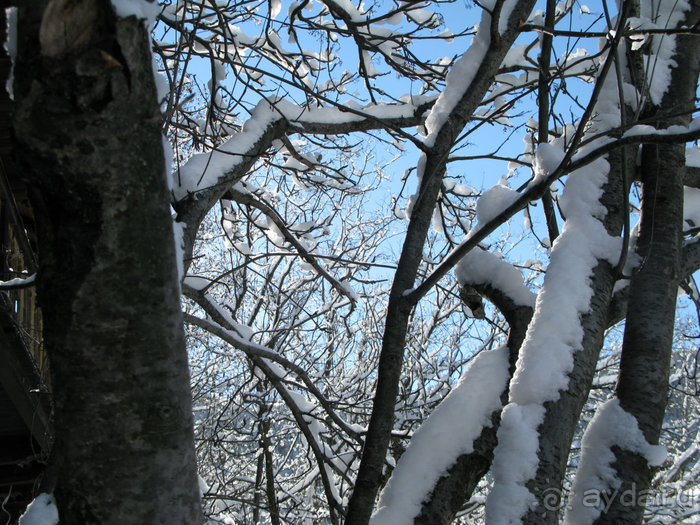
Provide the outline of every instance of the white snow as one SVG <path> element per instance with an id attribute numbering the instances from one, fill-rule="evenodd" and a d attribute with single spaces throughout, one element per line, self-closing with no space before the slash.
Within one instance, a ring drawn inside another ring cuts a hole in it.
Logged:
<path id="1" fill-rule="evenodd" d="M 481 2 L 484 8 L 477 32 L 465 54 L 456 62 L 448 74 L 446 80 L 446 86 L 428 115 L 425 125 L 428 135 L 424 140 L 425 144 L 430 147 L 434 146 L 437 134 L 445 123 L 450 113 L 468 90 L 490 45 L 490 30 L 491 16 L 487 10 L 493 8 L 493 1 Z M 509 15 L 516 2 L 512 0 L 507 0 L 501 10 L 499 22 L 499 31 L 503 31 Z"/>
<path id="2" fill-rule="evenodd" d="M 353 22 L 358 23 L 365 21 L 365 17 L 361 13 L 350 0 L 334 0 L 334 5 L 343 9 Z"/>
<path id="3" fill-rule="evenodd" d="M 11 61 L 10 71 L 7 79 L 5 87 L 10 99 L 14 100 L 13 88 L 14 78 L 14 64 L 17 53 L 17 18 L 18 12 L 17 7 L 9 7 L 5 9 L 6 23 L 6 39 L 4 43 L 4 48 Z"/>
<path id="4" fill-rule="evenodd" d="M 112 0 L 112 5 L 118 17 L 125 18 L 133 15 L 140 19 L 144 19 L 149 30 L 153 27 L 156 18 L 161 11 L 161 7 L 157 1 L 151 2 L 144 0 Z"/>
<path id="5" fill-rule="evenodd" d="M 607 212 L 599 201 L 609 170 L 609 163 L 602 158 L 569 175 L 560 203 L 566 221 L 561 233 L 552 246 L 550 262 L 542 288 L 537 297 L 534 315 L 521 349 L 514 376 L 511 381 L 509 405 L 504 409 L 493 465 L 494 486 L 487 500 L 487 521 L 500 524 L 517 524 L 535 501 L 525 484 L 535 476 L 539 460 L 537 455 L 539 438 L 538 429 L 545 414 L 544 403 L 558 400 L 559 392 L 568 388 L 568 375 L 573 368 L 574 354 L 582 348 L 583 332 L 581 317 L 588 311 L 591 297 L 590 276 L 600 259 L 616 264 L 621 250 L 621 240 L 608 235 L 600 220 Z M 613 74 L 607 77 L 596 106 L 597 118 L 589 125 L 589 133 L 594 134 L 618 125 L 616 82 Z M 545 148 L 546 155 L 554 150 Z"/>
<path id="6" fill-rule="evenodd" d="M 406 12 L 406 16 L 413 21 L 418 24 L 425 24 L 430 21 L 434 14 L 428 10 L 422 9 L 413 9 Z"/>
<path id="7" fill-rule="evenodd" d="M 279 0 L 270 0 L 270 18 L 272 19 L 276 18 L 279 14 L 281 10 L 281 1 Z"/>
<path id="8" fill-rule="evenodd" d="M 533 169 L 535 173 L 534 181 L 536 182 L 545 179 L 555 171 L 559 166 L 565 155 L 564 151 L 560 146 L 549 143 L 543 143 L 538 145 L 535 151 L 535 158 L 533 164 Z"/>
<path id="9" fill-rule="evenodd" d="M 184 229 L 186 228 L 186 224 L 178 221 L 173 218 L 173 235 L 175 248 L 175 252 L 178 276 L 178 282 L 181 282 L 184 277 Z"/>
<path id="10" fill-rule="evenodd" d="M 678 66 L 673 58 L 676 46 L 676 35 L 655 34 L 651 37 L 651 55 L 645 55 L 645 72 L 649 95 L 653 104 L 659 105 L 668 88 L 671 77 L 671 68 Z M 685 0 L 668 1 L 656 0 L 648 0 L 640 2 L 641 12 L 639 18 L 632 18 L 627 22 L 631 29 L 664 29 L 678 27 L 685 17 L 685 12 L 690 9 L 690 4 Z M 635 44 L 640 45 L 645 41 L 640 41 Z"/>
<path id="11" fill-rule="evenodd" d="M 5 281 L 0 280 L 0 289 L 5 288 L 12 287 L 20 285 L 27 285 L 35 282 L 36 278 L 36 274 L 32 274 L 25 278 L 15 278 Z"/>
<path id="12" fill-rule="evenodd" d="M 686 156 L 685 154 L 686 161 L 686 165 L 690 167 L 700 167 L 700 147 L 692 147 L 686 149 Z"/>
<path id="13" fill-rule="evenodd" d="M 41 493 L 30 503 L 25 512 L 20 518 L 19 525 L 57 525 L 59 522 L 58 510 L 55 504 L 53 494 Z"/>
<path id="14" fill-rule="evenodd" d="M 482 36 L 483 30 L 474 37 L 472 44 L 464 55 L 457 61 L 447 77 L 446 86 L 427 118 L 425 126 L 429 134 L 425 139 L 426 146 L 433 147 L 438 132 L 446 121 L 449 115 L 461 98 L 472 81 L 479 64 L 483 59 L 489 44 L 490 38 Z"/>
<path id="15" fill-rule="evenodd" d="M 539 48 L 539 44 L 531 47 L 529 44 L 523 44 L 521 45 L 515 45 L 510 48 L 505 57 L 501 65 L 502 68 L 508 68 L 521 66 L 525 64 L 528 52 L 533 51 Z"/>
<path id="16" fill-rule="evenodd" d="M 498 442 L 492 466 L 495 482 L 487 499 L 486 514 L 487 522 L 501 525 L 520 523 L 520 518 L 536 499 L 525 486 L 525 482 L 533 477 L 538 465 L 539 436 L 537 428 L 544 417 L 544 407 L 538 404 L 522 405 L 510 403 L 503 409 L 501 422 L 498 433 Z"/>
<path id="17" fill-rule="evenodd" d="M 532 498 L 525 486 L 526 482 L 534 477 L 538 463 L 537 446 L 526 446 L 530 441 L 539 439 L 537 429 L 544 415 L 543 403 L 559 399 L 559 391 L 567 389 L 569 372 L 573 369 L 573 353 L 580 350 L 583 333 L 579 318 L 587 311 L 592 294 L 589 278 L 599 259 L 606 259 L 615 264 L 619 256 L 621 244 L 620 239 L 609 236 L 598 218 L 602 207 L 598 201 L 602 186 L 607 178 L 608 162 L 601 159 L 593 164 L 571 174 L 562 198 L 562 207 L 567 219 L 561 234 L 552 246 L 551 259 L 543 286 L 537 297 L 535 312 L 520 353 L 515 374 L 511 382 L 510 403 L 503 415 L 493 466 L 495 483 L 487 505 L 487 515 L 493 518 L 495 523 L 517 523 L 512 516 L 521 516 L 530 506 Z"/>
<path id="18" fill-rule="evenodd" d="M 227 304 L 223 304 L 211 295 L 207 293 L 205 299 L 218 314 L 225 320 L 227 327 L 230 327 L 233 331 L 229 330 L 229 334 L 235 334 L 236 339 L 246 344 L 251 344 L 254 331 L 251 327 L 242 324 L 234 320 L 229 309 Z M 202 285 L 198 282 L 195 282 L 195 285 Z"/>
<path id="19" fill-rule="evenodd" d="M 700 189 L 689 187 L 684 187 L 684 194 L 683 217 L 686 222 L 693 227 L 700 227 Z"/>
<path id="20" fill-rule="evenodd" d="M 482 226 L 486 224 L 498 215 L 517 200 L 520 195 L 517 191 L 503 184 L 496 184 L 490 188 L 478 199 L 476 208 L 478 223 Z"/>
<path id="21" fill-rule="evenodd" d="M 480 434 L 482 429 L 491 425 L 490 414 L 501 407 L 500 396 L 508 381 L 508 351 L 505 346 L 495 350 L 482 352 L 472 360 L 458 383 L 414 434 L 407 449 L 401 457 L 387 485 L 381 495 L 377 510 L 370 520 L 370 525 L 402 525 L 411 523 L 420 512 L 422 502 L 430 493 L 436 483 L 454 463 L 459 456 L 473 451 L 473 442 Z"/>
<path id="22" fill-rule="evenodd" d="M 234 243 L 235 248 L 242 254 L 245 255 L 251 255 L 252 252 L 250 247 L 247 243 L 243 242 L 238 242 Z"/>
<path id="23" fill-rule="evenodd" d="M 183 284 L 195 290 L 199 291 L 203 290 L 212 284 L 212 280 L 199 276 L 189 275 L 185 277 Z"/>
<path id="24" fill-rule="evenodd" d="M 519 305 L 534 307 L 536 296 L 525 286 L 521 272 L 498 256 L 487 251 L 476 248 L 465 255 L 458 264 L 455 270 L 456 277 L 461 284 L 489 284 L 501 291 Z"/>
<path id="25" fill-rule="evenodd" d="M 379 70 L 373 65 L 371 55 L 366 51 L 362 51 L 362 62 L 366 76 L 370 78 L 376 77 L 380 74 Z"/>
<path id="26" fill-rule="evenodd" d="M 224 181 L 228 173 L 250 156 L 250 152 L 260 141 L 271 126 L 281 119 L 286 119 L 293 125 L 303 129 L 305 124 L 341 124 L 361 121 L 368 118 L 375 119 L 402 118 L 412 116 L 418 106 L 435 98 L 427 96 L 417 96 L 408 98 L 406 103 L 398 104 L 371 104 L 361 108 L 356 113 L 333 107 L 314 108 L 310 109 L 281 100 L 271 102 L 261 101 L 253 110 L 251 116 L 245 123 L 242 130 L 234 135 L 226 142 L 215 150 L 204 153 L 193 155 L 174 177 L 179 183 L 172 189 L 175 200 L 181 200 L 189 194 L 194 194 Z"/>
<path id="27" fill-rule="evenodd" d="M 342 288 L 346 294 L 348 298 L 354 301 L 359 301 L 360 298 L 358 294 L 352 287 L 348 280 L 343 280 L 338 283 Z"/>
<path id="28" fill-rule="evenodd" d="M 262 102 L 254 109 L 250 119 L 246 122 L 241 132 L 237 133 L 221 146 L 215 150 L 205 153 L 193 155 L 184 166 L 180 167 L 179 174 L 180 184 L 174 188 L 174 196 L 176 200 L 181 200 L 190 193 L 213 186 L 231 170 L 245 159 L 247 154 L 262 137 L 270 124 L 281 116 L 273 112 L 269 104 Z"/>
<path id="29" fill-rule="evenodd" d="M 499 20 L 499 24 L 498 29 L 500 34 L 504 34 L 507 29 L 507 24 L 510 18 L 511 14 L 513 10 L 517 5 L 519 0 L 505 0 L 501 8 Z"/>
<path id="30" fill-rule="evenodd" d="M 612 398 L 598 408 L 595 416 L 587 428 L 582 441 L 582 456 L 572 489 L 573 499 L 566 515 L 566 524 L 571 525 L 590 525 L 597 519 L 608 501 L 604 493 L 617 491 L 621 483 L 613 466 L 615 456 L 611 449 L 613 446 L 642 455 L 650 466 L 659 466 L 666 460 L 667 452 L 663 446 L 655 446 L 648 443 L 638 426 L 636 419 L 621 407 L 617 398 Z"/>
<path id="31" fill-rule="evenodd" d="M 358 106 L 356 113 L 334 107 L 323 107 L 311 108 L 299 106 L 288 101 L 282 100 L 276 101 L 274 106 L 276 111 L 295 124 L 303 125 L 307 123 L 338 124 L 361 121 L 368 118 L 381 119 L 411 117 L 416 111 L 417 107 L 435 99 L 436 95 L 410 96 L 401 97 L 401 104 L 371 104 L 364 106 Z"/>
<path id="32" fill-rule="evenodd" d="M 545 12 L 540 9 L 536 10 L 533 10 L 525 23 L 538 26 L 543 26 L 545 18 Z"/>

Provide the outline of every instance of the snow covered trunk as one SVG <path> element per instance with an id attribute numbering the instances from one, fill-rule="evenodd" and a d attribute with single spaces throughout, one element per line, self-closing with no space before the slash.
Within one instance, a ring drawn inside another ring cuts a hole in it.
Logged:
<path id="1" fill-rule="evenodd" d="M 538 455 L 539 463 L 535 477 L 528 486 L 537 499 L 538 505 L 524 516 L 523 523 L 537 525 L 548 523 L 557 524 L 559 519 L 560 502 L 558 498 L 551 504 L 553 495 L 561 495 L 571 445 L 581 412 L 589 393 L 607 325 L 608 307 L 616 277 L 615 267 L 607 261 L 599 260 L 590 277 L 591 298 L 588 312 L 581 319 L 583 334 L 580 349 L 573 354 L 573 369 L 568 376 L 568 389 L 560 391 L 559 399 L 544 404 L 545 412 L 544 418 L 539 428 L 540 436 Z M 613 237 L 619 235 L 622 227 L 623 177 L 621 165 L 621 152 L 617 151 L 607 157 L 612 170 L 600 201 L 609 210 L 603 222 L 607 232 Z"/>
<path id="2" fill-rule="evenodd" d="M 635 418 L 647 442 L 651 444 L 658 444 L 667 401 L 669 369 L 672 349 L 677 290 L 681 279 L 681 248 L 683 225 L 683 179 L 685 164 L 685 144 L 650 145 L 643 145 L 641 160 L 642 204 L 640 230 L 637 251 L 642 261 L 631 282 L 619 377 L 616 392 L 621 407 Z M 595 523 L 641 523 L 646 499 L 654 470 L 643 454 L 612 446 L 616 461 L 613 465 L 621 485 L 608 495 L 609 506 Z M 697 38 L 678 34 L 675 58 L 677 65 L 672 71 L 671 81 L 657 114 L 675 113 L 683 116 L 659 120 L 656 127 L 665 128 L 671 125 L 689 125 L 690 113 L 683 114 L 684 109 L 692 111 L 700 65 Z M 686 25 L 695 23 L 700 15 L 700 4 L 694 3 L 692 11 L 686 15 Z"/>
<path id="3" fill-rule="evenodd" d="M 619 238 L 625 212 L 626 168 L 633 165 L 622 149 L 569 174 L 561 202 L 563 213 L 567 218 L 561 234 L 552 247 L 551 260 L 511 385 L 510 403 L 504 408 L 494 460 L 494 487 L 489 496 L 486 510 L 487 520 L 496 523 L 558 524 L 562 488 L 569 451 L 580 413 L 589 392 L 607 324 L 608 308 L 617 274 L 615 266 L 619 262 L 621 245 Z M 612 55 L 607 55 L 599 73 L 597 99 L 593 97 L 594 113 L 587 134 L 609 132 L 620 124 L 619 95 L 614 69 L 606 76 L 604 70 L 611 63 Z"/>
<path id="4" fill-rule="evenodd" d="M 588 312 L 580 318 L 582 337 L 579 348 L 572 354 L 573 366 L 567 377 L 568 385 L 566 389 L 560 390 L 558 398 L 544 403 L 544 412 L 542 420 L 538 427 L 539 438 L 537 456 L 537 467 L 534 477 L 527 483 L 527 487 L 538 503 L 522 516 L 522 523 L 538 524 L 557 523 L 560 508 L 559 499 L 552 496 L 561 494 L 571 444 L 581 410 L 588 396 L 607 324 L 608 306 L 616 276 L 614 267 L 610 262 L 600 259 L 587 280 L 591 295 Z M 622 227 L 623 180 L 621 156 L 622 152 L 618 151 L 609 155 L 610 172 L 599 202 L 608 211 L 602 221 L 605 231 L 612 237 L 619 235 Z"/>
<path id="5" fill-rule="evenodd" d="M 468 292 L 487 298 L 504 313 L 510 328 L 507 346 L 495 350 L 483 351 L 472 359 L 456 385 L 413 435 L 408 446 L 402 455 L 380 497 L 377 510 L 373 515 L 369 525 L 381 525 L 411 523 L 430 524 L 450 524 L 490 467 L 496 442 L 496 435 L 502 407 L 508 400 L 508 383 L 514 371 L 519 349 L 531 318 L 535 297 L 523 283 L 521 273 L 508 263 L 481 249 L 475 249 L 461 260 L 456 270 L 463 300 L 468 303 Z"/>
<path id="6" fill-rule="evenodd" d="M 19 11 L 19 54 L 15 69 L 17 155 L 31 194 L 39 240 L 39 298 L 44 318 L 44 341 L 50 360 L 55 411 L 55 492 L 61 523 L 102 524 L 201 523 L 194 450 L 188 368 L 180 307 L 174 245 L 161 138 L 161 119 L 156 96 L 146 24 L 135 17 L 116 18 L 108 1 L 52 2 L 24 2 Z"/>
<path id="7" fill-rule="evenodd" d="M 557 523 L 561 498 L 556 496 L 554 505 L 544 505 L 545 501 L 552 495 L 560 496 L 566 471 L 571 444 L 583 406 L 588 396 L 607 325 L 607 313 L 616 276 L 615 268 L 608 261 L 600 260 L 592 272 L 590 283 L 592 294 L 588 312 L 581 319 L 583 334 L 580 350 L 573 355 L 573 369 L 570 373 L 568 389 L 559 393 L 559 399 L 545 403 L 545 416 L 540 428 L 539 460 L 537 472 L 529 487 L 537 499 L 538 507 L 531 510 L 523 519 L 523 523 Z M 623 206 L 625 202 L 624 194 L 629 190 L 626 181 L 631 180 L 631 169 L 634 164 L 634 153 L 624 149 L 608 154 L 609 175 L 600 200 L 606 211 L 602 222 L 608 234 L 614 237 L 619 235 L 623 225 L 625 210 Z M 547 99 L 548 92 L 543 96 L 540 84 L 540 117 L 539 140 L 547 136 L 548 113 L 541 114 Z M 547 3 L 547 14 L 554 10 L 554 5 Z M 549 49 L 544 40 L 543 51 Z M 550 238 L 553 232 L 550 226 Z"/>

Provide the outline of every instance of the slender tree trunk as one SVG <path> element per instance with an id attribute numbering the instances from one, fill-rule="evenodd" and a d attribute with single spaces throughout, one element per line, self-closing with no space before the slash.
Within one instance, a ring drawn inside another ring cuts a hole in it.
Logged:
<path id="1" fill-rule="evenodd" d="M 642 204 L 640 232 L 637 251 L 643 260 L 631 281 L 619 377 L 616 392 L 622 408 L 634 416 L 647 441 L 652 444 L 658 443 L 666 407 L 675 318 L 676 297 L 682 274 L 681 269 L 683 217 L 683 182 L 685 162 L 685 144 L 643 145 L 641 160 Z M 616 461 L 613 465 L 621 482 L 619 489 L 606 497 L 612 502 L 596 523 L 603 524 L 642 523 L 644 502 L 654 472 L 645 459 L 638 454 L 615 447 Z M 697 36 L 677 35 L 675 59 L 678 65 L 673 69 L 671 83 L 656 115 L 693 110 L 700 63 Z M 687 125 L 690 120 L 690 112 L 676 118 L 660 118 L 658 125 L 663 128 L 673 124 Z M 696 22 L 700 13 L 700 3 L 695 2 L 686 19 L 685 25 Z"/>
<path id="2" fill-rule="evenodd" d="M 272 449 L 273 445 L 270 439 L 270 423 L 268 419 L 261 422 L 261 444 L 265 461 L 265 467 L 266 489 L 267 497 L 269 508 L 270 518 L 272 525 L 280 525 L 280 516 L 275 487 L 275 475 L 272 454 Z"/>
<path id="3" fill-rule="evenodd" d="M 538 144 L 547 143 L 549 136 L 549 129 L 550 107 L 549 101 L 550 93 L 550 69 L 553 35 L 545 32 L 542 36 L 541 50 L 539 61 L 538 98 Z M 542 197 L 542 201 L 549 237 L 550 247 L 559 234 L 559 230 L 552 197 L 551 190 L 547 189 Z M 553 30 L 555 22 L 556 0 L 547 0 L 546 4 L 544 26 Z"/>
<path id="4" fill-rule="evenodd" d="M 17 154 L 30 190 L 39 235 L 39 298 L 44 317 L 44 341 L 50 360 L 55 407 L 56 498 L 62 524 L 194 524 L 202 522 L 196 474 L 188 368 L 179 298 L 179 289 L 160 128 L 161 122 L 152 74 L 149 38 L 143 19 L 115 17 L 109 2 L 52 0 L 48 5 L 28 0 L 19 9 L 19 52 L 15 72 Z"/>

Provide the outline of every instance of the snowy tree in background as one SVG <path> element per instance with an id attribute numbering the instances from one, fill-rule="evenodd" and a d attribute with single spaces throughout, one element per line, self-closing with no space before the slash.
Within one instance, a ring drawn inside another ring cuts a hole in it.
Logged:
<path id="1" fill-rule="evenodd" d="M 197 523 L 195 455 L 206 518 L 213 523 L 448 523 L 460 519 L 494 523 L 640 523 L 644 517 L 670 523 L 697 520 L 697 403 L 695 387 L 699 299 L 692 275 L 700 266 L 698 199 L 700 156 L 695 148 L 699 2 L 650 0 L 590 3 L 522 0 L 357 3 L 346 0 L 165 1 L 113 0 L 116 12 L 97 1 L 20 6 L 15 126 L 40 228 L 41 260 L 38 289 L 45 312 L 56 408 L 55 496 L 59 514 L 68 523 Z M 188 337 L 193 409 L 187 396 L 182 329 L 183 314 Z M 148 56 L 144 33 L 152 25 L 154 59 Z M 161 144 L 171 170 L 164 181 Z M 182 313 L 173 301 L 182 292 Z"/>

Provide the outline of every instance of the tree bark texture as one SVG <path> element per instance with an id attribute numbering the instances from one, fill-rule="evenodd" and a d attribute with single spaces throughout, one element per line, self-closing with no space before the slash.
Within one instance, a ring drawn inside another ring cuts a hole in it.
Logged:
<path id="1" fill-rule="evenodd" d="M 582 318 L 583 337 L 580 350 L 574 354 L 574 367 L 569 376 L 569 384 L 566 391 L 561 391 L 558 400 L 545 403 L 545 418 L 538 430 L 541 436 L 538 454 L 539 461 L 536 476 L 527 486 L 537 499 L 538 506 L 530 510 L 523 519 L 523 523 L 537 525 L 558 523 L 560 506 L 549 503 L 552 494 L 561 495 L 570 449 L 581 411 L 588 397 L 608 322 L 608 312 L 614 284 L 617 278 L 615 267 L 606 261 L 599 261 L 590 278 L 593 292 L 588 312 Z M 623 166 L 633 166 L 633 155 L 627 149 L 619 149 L 608 155 L 610 170 L 608 181 L 604 187 L 600 202 L 607 210 L 603 223 L 608 234 L 617 238 L 621 233 L 624 213 L 622 196 L 626 190 Z M 622 162 L 622 154 L 632 157 L 627 163 Z"/>
<path id="2" fill-rule="evenodd" d="M 55 408 L 56 499 L 62 524 L 201 524 L 194 449 L 190 391 L 169 200 L 161 138 L 161 119 L 156 97 L 146 24 L 135 17 L 116 18 L 109 2 L 53 0 L 47 3 L 28 1 L 19 7 L 19 54 L 15 67 L 17 159 L 22 163 L 37 222 L 39 245 L 39 298 L 44 317 L 44 342 L 50 359 Z"/>
<path id="3" fill-rule="evenodd" d="M 668 146 L 644 145 L 642 155 L 642 177 L 643 185 L 642 216 L 638 253 L 643 257 L 641 266 L 631 282 L 619 378 L 616 393 L 623 408 L 637 419 L 640 428 L 649 442 L 657 444 L 666 404 L 677 290 L 679 284 L 683 194 L 681 180 L 686 147 L 681 144 Z M 624 483 L 615 494 L 629 494 L 647 490 L 653 473 L 643 458 L 636 454 L 620 449 L 614 449 L 617 461 L 615 467 Z M 643 508 L 628 498 L 622 501 L 617 497 L 617 504 L 611 506 L 606 516 L 602 516 L 598 523 L 641 523 Z"/>
<path id="4" fill-rule="evenodd" d="M 622 408 L 634 416 L 647 441 L 652 444 L 658 443 L 667 401 L 677 291 L 682 277 L 683 184 L 685 172 L 685 144 L 645 144 L 642 149 L 641 162 L 642 203 L 640 232 L 637 251 L 642 261 L 631 281 L 619 376 L 616 392 Z M 642 523 L 645 495 L 648 491 L 654 471 L 640 455 L 616 447 L 614 467 L 621 482 L 620 488 L 610 498 L 612 503 L 596 524 Z M 675 124 L 686 125 L 690 122 L 690 112 L 676 118 L 662 118 L 665 112 L 677 114 L 693 107 L 700 65 L 697 36 L 677 35 L 676 63 L 669 88 L 656 112 L 660 128 Z M 684 23 L 694 23 L 700 15 L 700 3 L 695 2 Z"/>
<path id="5" fill-rule="evenodd" d="M 557 524 L 562 506 L 562 492 L 571 445 L 579 420 L 581 412 L 589 394 L 606 331 L 614 285 L 618 277 L 618 269 L 608 261 L 599 260 L 590 277 L 592 295 L 588 311 L 580 319 L 583 335 L 580 349 L 573 354 L 574 364 L 569 376 L 568 389 L 560 391 L 558 400 L 545 403 L 545 417 L 538 430 L 540 437 L 536 477 L 526 484 L 538 502 L 524 515 L 523 523 L 528 525 Z M 609 167 L 608 178 L 599 201 L 606 210 L 605 217 L 601 219 L 607 233 L 612 237 L 619 237 L 629 211 L 627 197 L 637 149 L 628 147 L 615 150 L 607 155 Z M 616 59 L 615 68 L 607 74 L 617 76 L 618 84 L 627 73 L 619 69 L 623 66 Z M 634 2 L 627 2 L 619 16 L 624 20 L 634 12 Z M 620 99 L 620 115 L 623 123 L 626 108 Z M 619 53 L 614 47 L 609 53 Z"/>

